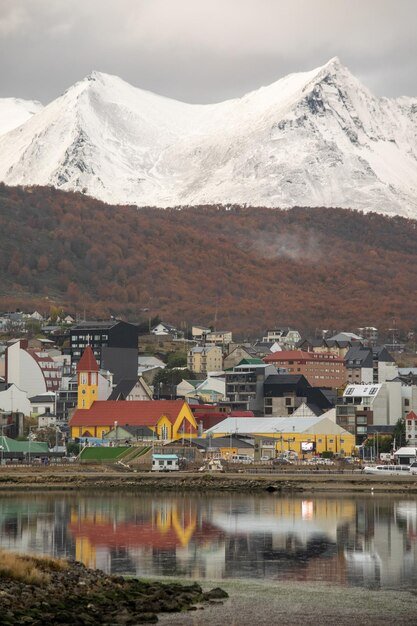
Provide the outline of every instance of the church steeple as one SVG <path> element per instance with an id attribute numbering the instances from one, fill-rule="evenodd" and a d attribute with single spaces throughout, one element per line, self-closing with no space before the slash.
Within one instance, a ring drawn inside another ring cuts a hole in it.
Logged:
<path id="1" fill-rule="evenodd" d="M 77 366 L 78 387 L 77 404 L 77 409 L 89 409 L 94 401 L 98 399 L 98 377 L 99 367 L 94 355 L 93 350 L 89 344 L 85 349 Z"/>

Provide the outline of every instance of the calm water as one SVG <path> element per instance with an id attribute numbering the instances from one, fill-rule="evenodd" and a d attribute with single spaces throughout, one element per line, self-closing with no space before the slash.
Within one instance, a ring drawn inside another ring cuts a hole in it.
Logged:
<path id="1" fill-rule="evenodd" d="M 71 557 L 108 572 L 144 576 L 163 576 L 188 577 L 199 580 L 232 578 L 309 581 L 326 581 L 345 586 L 361 586 L 377 588 L 415 588 L 417 584 L 417 498 L 368 496 L 348 497 L 298 497 L 227 495 L 222 496 L 174 495 L 82 495 L 9 495 L 0 497 L 0 547 L 12 551 L 34 552 Z"/>

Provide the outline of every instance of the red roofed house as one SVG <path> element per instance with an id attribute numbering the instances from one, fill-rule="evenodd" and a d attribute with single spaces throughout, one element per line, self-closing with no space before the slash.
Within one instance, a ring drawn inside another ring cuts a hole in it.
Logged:
<path id="1" fill-rule="evenodd" d="M 182 400 L 167 401 L 163 400 L 139 401 L 108 400 L 102 401 L 97 400 L 98 378 L 98 365 L 90 346 L 87 346 L 77 366 L 78 384 L 78 401 L 77 408 L 69 423 L 72 437 L 94 437 L 101 438 L 116 426 L 146 426 L 155 432 L 156 437 L 163 440 L 179 439 L 197 435 L 197 425 L 192 412 L 188 404 Z"/>
<path id="2" fill-rule="evenodd" d="M 346 369 L 343 359 L 332 353 L 321 353 L 309 352 L 301 350 L 292 350 L 288 351 L 279 351 L 269 354 L 263 359 L 265 363 L 274 364 L 278 367 L 286 368 L 289 374 L 296 374 L 303 375 L 307 380 L 311 386 L 337 388 L 345 385 L 346 381 Z"/>
<path id="3" fill-rule="evenodd" d="M 415 446 L 417 445 L 417 416 L 414 411 L 410 411 L 405 417 L 406 444 L 406 445 Z"/>

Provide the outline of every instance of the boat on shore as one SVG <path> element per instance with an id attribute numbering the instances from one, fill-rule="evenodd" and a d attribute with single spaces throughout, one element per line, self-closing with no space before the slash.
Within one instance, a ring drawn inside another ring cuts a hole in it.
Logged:
<path id="1" fill-rule="evenodd" d="M 407 465 L 378 465 L 374 466 L 365 466 L 363 471 L 367 474 L 386 475 L 410 475 L 410 467 Z"/>

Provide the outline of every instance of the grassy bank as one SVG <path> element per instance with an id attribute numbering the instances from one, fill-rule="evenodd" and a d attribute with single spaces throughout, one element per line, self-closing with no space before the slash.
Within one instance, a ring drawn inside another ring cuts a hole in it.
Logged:
<path id="1" fill-rule="evenodd" d="M 340 492 L 363 493 L 369 492 L 380 493 L 417 493 L 417 476 L 390 476 L 384 477 L 362 474 L 302 474 L 298 473 L 250 474 L 245 473 L 229 474 L 211 474 L 176 472 L 172 474 L 117 472 L 110 467 L 98 467 L 90 466 L 86 468 L 73 467 L 55 468 L 0 468 L 0 491 L 38 491 L 59 490 L 64 491 L 93 490 L 144 490 L 185 491 L 264 492 L 289 492 L 324 493 Z"/>

